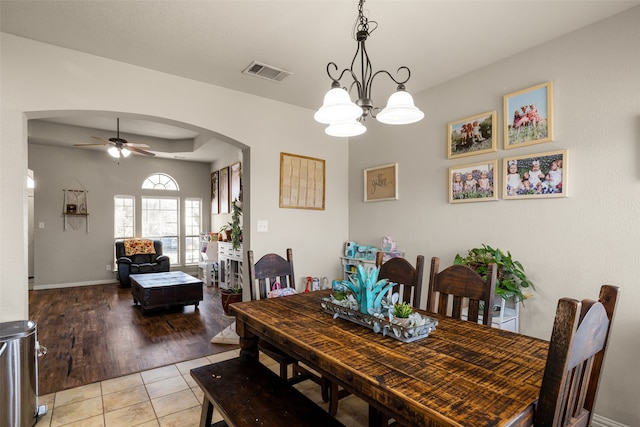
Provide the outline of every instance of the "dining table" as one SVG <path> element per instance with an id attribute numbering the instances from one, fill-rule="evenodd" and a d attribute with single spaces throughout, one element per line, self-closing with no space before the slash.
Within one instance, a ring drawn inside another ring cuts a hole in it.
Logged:
<path id="1" fill-rule="evenodd" d="M 321 307 L 321 300 L 330 296 L 330 289 L 281 297 L 233 303 L 229 308 L 236 317 L 236 330 L 240 338 L 241 354 L 258 357 L 258 340 L 265 340 L 316 371 L 325 378 L 364 400 L 370 407 L 370 425 L 376 425 L 380 413 L 406 426 L 531 426 L 540 389 L 548 350 L 548 341 L 479 324 L 419 311 L 437 321 L 437 326 L 426 337 L 410 342 L 401 341 L 340 317 L 335 318 Z"/>

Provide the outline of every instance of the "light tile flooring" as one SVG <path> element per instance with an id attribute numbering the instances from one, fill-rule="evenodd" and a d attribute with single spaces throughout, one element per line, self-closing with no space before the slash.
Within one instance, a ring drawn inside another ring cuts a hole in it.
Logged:
<path id="1" fill-rule="evenodd" d="M 94 427 L 195 427 L 199 425 L 203 393 L 190 376 L 190 369 L 238 356 L 239 349 L 163 367 L 62 391 L 39 397 L 38 405 L 47 404 L 48 413 L 37 422 L 36 427 L 59 427 L 63 426 Z M 365 402 L 354 396 L 349 396 L 340 400 L 337 418 L 348 427 L 367 426 L 368 407 Z M 321 400 L 320 386 L 310 381 L 305 381 L 295 386 L 303 393 L 327 410 L 328 404 Z M 277 363 L 260 353 L 261 361 L 277 373 L 278 369 Z M 212 422 L 216 422 L 221 419 L 216 411 Z"/>

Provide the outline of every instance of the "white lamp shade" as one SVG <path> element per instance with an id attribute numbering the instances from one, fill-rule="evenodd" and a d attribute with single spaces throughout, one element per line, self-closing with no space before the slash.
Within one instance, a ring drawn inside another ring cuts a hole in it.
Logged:
<path id="1" fill-rule="evenodd" d="M 366 131 L 366 127 L 361 123 L 353 119 L 352 120 L 330 124 L 325 130 L 325 133 L 331 136 L 338 137 L 350 137 L 357 136 L 362 134 Z"/>
<path id="2" fill-rule="evenodd" d="M 119 158 L 120 157 L 120 153 L 117 147 L 113 146 L 108 149 L 109 156 L 110 155 L 115 158 Z"/>
<path id="3" fill-rule="evenodd" d="M 131 154 L 131 152 L 130 150 L 126 148 L 123 148 L 119 151 L 121 151 L 122 156 L 126 158 L 127 157 Z"/>
<path id="4" fill-rule="evenodd" d="M 386 107 L 376 115 L 376 119 L 382 123 L 396 125 L 408 124 L 418 122 L 424 118 L 424 113 L 415 106 L 412 96 L 407 92 L 403 90 L 398 90 L 390 96 Z"/>
<path id="5" fill-rule="evenodd" d="M 362 108 L 352 102 L 347 91 L 342 88 L 333 88 L 325 94 L 323 106 L 314 114 L 314 119 L 320 123 L 329 124 L 354 120 L 360 117 L 363 113 Z"/>

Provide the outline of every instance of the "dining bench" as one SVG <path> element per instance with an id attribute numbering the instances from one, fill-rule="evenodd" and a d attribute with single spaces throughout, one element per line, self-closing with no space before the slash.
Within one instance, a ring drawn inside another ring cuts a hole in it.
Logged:
<path id="1" fill-rule="evenodd" d="M 200 427 L 210 427 L 214 408 L 215 407 L 224 419 L 213 426 L 243 427 L 247 426 L 278 427 L 284 426 L 297 427 L 321 427 L 344 426 L 327 412 L 255 358 L 248 356 L 239 357 L 192 369 L 190 374 L 204 393 Z"/>

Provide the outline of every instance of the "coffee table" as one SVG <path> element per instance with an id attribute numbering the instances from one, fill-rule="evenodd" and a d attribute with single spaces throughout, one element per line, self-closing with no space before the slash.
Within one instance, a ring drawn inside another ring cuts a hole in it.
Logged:
<path id="1" fill-rule="evenodd" d="M 187 305 L 194 304 L 197 310 L 199 302 L 203 300 L 203 281 L 185 273 L 178 271 L 174 272 L 163 272 L 157 273 L 135 274 L 130 275 L 131 281 L 131 288 L 134 304 L 141 304 L 144 313 L 145 310 L 162 307 L 169 307 L 177 305 Z"/>

